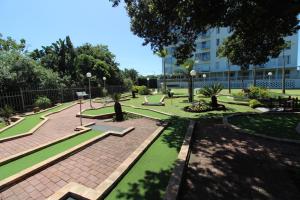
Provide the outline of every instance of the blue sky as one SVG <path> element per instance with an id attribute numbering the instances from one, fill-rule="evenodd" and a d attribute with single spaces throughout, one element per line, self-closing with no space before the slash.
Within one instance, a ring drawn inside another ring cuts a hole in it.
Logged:
<path id="1" fill-rule="evenodd" d="M 120 64 L 120 68 L 134 68 L 142 74 L 157 74 L 161 73 L 161 59 L 154 55 L 149 46 L 142 46 L 143 40 L 134 35 L 130 30 L 130 20 L 123 5 L 116 8 L 112 8 L 111 3 L 107 0 L 0 0 L 0 32 L 5 37 L 10 36 L 18 40 L 22 38 L 26 39 L 29 51 L 44 45 L 49 45 L 60 38 L 64 38 L 69 35 L 74 45 L 77 46 L 87 42 L 94 44 L 103 44 L 108 45 L 110 50 L 116 55 L 116 59 Z"/>

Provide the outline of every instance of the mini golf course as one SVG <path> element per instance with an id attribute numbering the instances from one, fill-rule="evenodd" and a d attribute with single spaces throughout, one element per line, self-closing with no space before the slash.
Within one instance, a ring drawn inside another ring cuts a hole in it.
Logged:
<path id="1" fill-rule="evenodd" d="M 292 139 L 296 140 L 300 140 L 300 134 L 296 132 L 297 125 L 300 121 L 300 114 L 290 113 L 279 113 L 275 114 L 265 113 L 267 114 L 247 115 L 241 115 L 235 116 L 228 118 L 228 122 L 240 128 L 248 130 L 254 133 L 275 137 L 282 138 Z"/>
<path id="2" fill-rule="evenodd" d="M 19 135 L 25 133 L 29 131 L 41 122 L 44 120 L 40 118 L 43 116 L 54 112 L 56 112 L 64 108 L 66 108 L 72 105 L 75 102 L 68 102 L 70 103 L 65 103 L 48 110 L 44 111 L 45 112 L 40 112 L 36 114 L 25 116 L 25 120 L 24 118 L 22 121 L 15 125 L 1 132 L 0 133 L 0 139 Z"/>
<path id="3" fill-rule="evenodd" d="M 85 133 L 77 135 L 66 140 L 57 143 L 40 150 L 37 151 L 28 155 L 12 161 L 0 166 L 0 180 L 2 180 L 8 177 L 16 174 L 21 171 L 41 162 L 58 154 L 68 150 L 75 146 L 80 144 L 102 134 L 102 132 L 92 130 Z"/>
<path id="4" fill-rule="evenodd" d="M 170 116 L 157 112 L 141 108 L 136 108 L 128 106 L 123 105 L 122 108 L 124 112 L 134 113 L 150 117 L 150 118 L 159 119 L 165 120 L 170 118 Z M 87 110 L 83 112 L 84 115 L 88 115 L 92 116 L 103 115 L 107 114 L 114 113 L 114 107 L 110 106 L 109 107 L 105 107 L 98 109 Z"/>
<path id="5" fill-rule="evenodd" d="M 188 122 L 184 120 L 179 120 L 170 122 L 170 124 L 161 134 L 142 156 L 116 186 L 108 195 L 105 199 L 111 200 L 118 199 L 163 199 L 164 194 L 176 160 L 186 132 Z"/>
<path id="6" fill-rule="evenodd" d="M 160 101 L 163 96 L 164 95 L 150 95 L 148 96 L 147 97 L 147 98 L 150 104 L 151 103 L 160 103 Z"/>

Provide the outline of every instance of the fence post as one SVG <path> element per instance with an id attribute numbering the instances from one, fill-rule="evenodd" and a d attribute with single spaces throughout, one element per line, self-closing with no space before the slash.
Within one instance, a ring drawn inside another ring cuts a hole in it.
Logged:
<path id="1" fill-rule="evenodd" d="M 21 87 L 20 89 L 20 93 L 22 105 L 22 111 L 26 110 L 25 109 L 25 105 L 24 102 L 23 91 Z"/>

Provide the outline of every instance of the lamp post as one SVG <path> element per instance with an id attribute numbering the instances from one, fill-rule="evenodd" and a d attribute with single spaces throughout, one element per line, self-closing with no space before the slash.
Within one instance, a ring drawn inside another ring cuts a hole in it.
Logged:
<path id="1" fill-rule="evenodd" d="M 268 72 L 269 81 L 268 86 L 270 90 L 270 86 L 271 80 L 272 72 Z"/>
<path id="2" fill-rule="evenodd" d="M 192 101 L 193 103 L 194 93 L 194 78 L 197 74 L 198 73 L 194 70 L 192 70 L 191 69 L 190 74 L 192 78 Z"/>
<path id="3" fill-rule="evenodd" d="M 104 90 L 106 87 L 106 77 L 103 77 L 104 86 Z"/>
<path id="4" fill-rule="evenodd" d="M 149 82 L 150 78 L 148 76 L 147 79 L 147 86 L 149 90 Z"/>
<path id="5" fill-rule="evenodd" d="M 89 71 L 87 74 L 86 72 L 86 76 L 89 80 L 89 96 L 90 102 L 90 106 L 92 109 L 91 96 L 91 87 L 90 80 L 92 75 Z"/>
<path id="6" fill-rule="evenodd" d="M 205 85 L 205 80 L 207 76 L 208 75 L 204 74 L 202 75 L 204 82 L 204 87 Z"/>

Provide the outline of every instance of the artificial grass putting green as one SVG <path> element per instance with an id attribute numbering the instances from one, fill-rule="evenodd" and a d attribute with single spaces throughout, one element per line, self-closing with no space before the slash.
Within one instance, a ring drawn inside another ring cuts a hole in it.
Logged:
<path id="1" fill-rule="evenodd" d="M 14 126 L 5 130 L 1 132 L 0 133 L 0 139 L 14 136 L 25 133 L 29 131 L 42 121 L 41 117 L 49 113 L 52 113 L 69 106 L 74 102 L 68 102 L 70 103 L 65 103 L 53 108 L 46 111 L 31 115 L 27 116 L 20 122 Z"/>
<path id="2" fill-rule="evenodd" d="M 124 106 L 123 104 L 122 109 L 125 112 L 130 112 L 139 114 L 144 115 L 157 119 L 169 119 L 170 117 L 170 116 L 159 113 L 149 110 L 137 108 L 135 108 L 128 106 Z M 114 113 L 114 108 L 111 106 L 108 107 L 100 108 L 99 109 L 87 110 L 83 112 L 83 114 L 92 115 L 92 116 L 101 115 L 112 113 Z"/>
<path id="3" fill-rule="evenodd" d="M 291 139 L 300 140 L 300 135 L 296 131 L 296 127 L 297 125 L 300 121 L 300 114 L 295 114 L 291 113 L 287 114 L 279 113 L 277 114 L 264 114 L 252 115 L 238 116 L 229 118 L 229 122 L 243 129 L 246 129 L 259 134 L 275 137 Z"/>
<path id="4" fill-rule="evenodd" d="M 148 102 L 151 103 L 160 103 L 160 101 L 163 96 L 164 95 L 149 95 L 148 97 L 147 95 Z"/>
<path id="5" fill-rule="evenodd" d="M 109 194 L 105 199 L 109 200 L 122 199 L 132 200 L 141 199 L 163 199 L 163 196 L 176 161 L 186 132 L 188 122 L 184 120 L 176 120 L 176 122 L 171 122 L 170 126 L 166 128 L 163 132 L 158 138 L 149 148 Z"/>
<path id="6" fill-rule="evenodd" d="M 66 140 L 45 148 L 36 152 L 16 160 L 8 163 L 4 165 L 0 166 L 0 180 L 2 180 L 6 178 L 16 174 L 19 172 L 43 161 L 58 154 L 68 150 L 75 146 L 95 137 L 103 133 L 100 132 L 91 130 L 91 131 L 78 135 Z"/>

